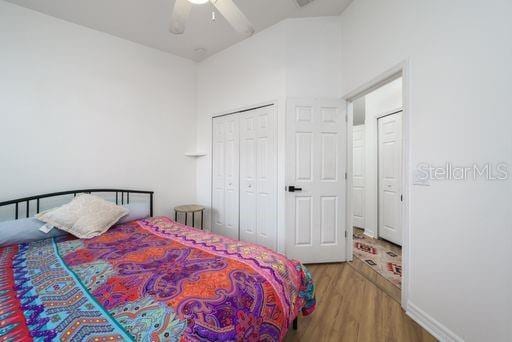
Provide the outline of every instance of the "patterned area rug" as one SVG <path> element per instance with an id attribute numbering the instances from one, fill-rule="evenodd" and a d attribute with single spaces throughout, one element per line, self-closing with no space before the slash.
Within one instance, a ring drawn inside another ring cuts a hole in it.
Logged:
<path id="1" fill-rule="evenodd" d="M 402 270 L 402 259 L 400 247 L 383 240 L 374 239 L 360 233 L 355 233 L 353 241 L 354 245 L 353 251 L 355 256 L 364 262 L 394 285 L 400 288 L 401 286 Z"/>

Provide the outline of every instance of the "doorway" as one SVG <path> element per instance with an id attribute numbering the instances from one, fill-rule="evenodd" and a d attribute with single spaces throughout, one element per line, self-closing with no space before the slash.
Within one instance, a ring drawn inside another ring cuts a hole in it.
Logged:
<path id="1" fill-rule="evenodd" d="M 349 149 L 351 156 L 350 178 L 349 211 L 350 226 L 353 230 L 350 238 L 351 264 L 357 270 L 396 300 L 401 302 L 401 292 L 403 281 L 403 256 L 402 249 L 403 241 L 404 161 L 403 127 L 402 123 L 404 94 L 402 73 L 397 73 L 353 98 L 349 102 L 349 121 L 352 137 Z"/>

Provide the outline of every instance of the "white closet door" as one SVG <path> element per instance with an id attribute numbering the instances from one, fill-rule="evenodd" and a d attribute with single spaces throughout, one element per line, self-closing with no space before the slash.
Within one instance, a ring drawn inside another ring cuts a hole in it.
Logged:
<path id="1" fill-rule="evenodd" d="M 353 226 L 361 228 L 365 228 L 365 148 L 365 125 L 353 126 L 353 174 L 352 197 L 352 210 L 353 214 L 352 221 Z"/>
<path id="2" fill-rule="evenodd" d="M 276 164 L 275 126 L 275 107 L 271 106 L 250 111 L 240 114 L 240 239 L 246 241 L 260 244 L 275 250 L 277 242 Z"/>
<path id="3" fill-rule="evenodd" d="M 239 123 L 237 115 L 231 115 L 213 119 L 213 192 L 212 199 L 213 221 L 213 232 L 236 239 L 239 239 Z"/>
<path id="4" fill-rule="evenodd" d="M 379 147 L 378 151 L 379 169 L 378 173 L 379 177 L 379 222 L 378 233 L 380 237 L 399 245 L 402 245 L 401 193 L 402 175 L 402 113 L 401 112 L 378 119 L 378 135 Z"/>

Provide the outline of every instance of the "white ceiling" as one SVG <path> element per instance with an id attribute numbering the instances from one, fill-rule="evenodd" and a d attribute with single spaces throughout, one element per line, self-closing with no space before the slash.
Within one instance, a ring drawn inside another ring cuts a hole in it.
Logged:
<path id="1" fill-rule="evenodd" d="M 175 0 L 7 0 L 7 1 L 59 18 L 151 47 L 172 53 L 187 58 L 199 61 L 246 38 L 233 30 L 220 14 L 215 22 L 211 22 L 211 12 L 212 8 L 210 4 L 194 6 L 188 22 L 186 32 L 182 35 L 173 35 L 168 30 L 171 11 Z M 338 15 L 350 4 L 352 0 L 316 0 L 305 7 L 299 9 L 294 0 L 234 0 L 254 26 L 257 32 L 275 24 L 286 18 L 301 17 L 327 16 Z M 206 49 L 206 53 L 197 53 L 198 48 Z"/>

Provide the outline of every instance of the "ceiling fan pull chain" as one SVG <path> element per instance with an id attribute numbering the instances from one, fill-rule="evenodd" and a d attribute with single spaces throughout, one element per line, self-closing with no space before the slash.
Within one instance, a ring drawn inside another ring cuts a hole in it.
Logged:
<path id="1" fill-rule="evenodd" d="M 216 0 L 210 0 L 209 3 L 211 10 L 211 20 L 212 22 L 216 22 L 216 11 L 215 4 Z"/>

